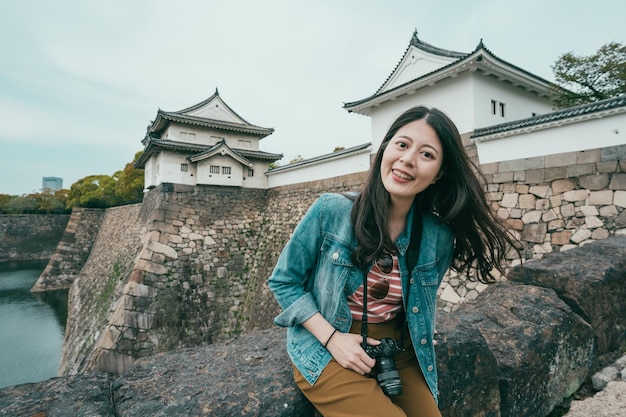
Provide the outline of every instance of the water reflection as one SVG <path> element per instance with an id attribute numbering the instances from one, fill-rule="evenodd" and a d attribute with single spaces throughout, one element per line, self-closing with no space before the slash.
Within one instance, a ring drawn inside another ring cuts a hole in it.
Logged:
<path id="1" fill-rule="evenodd" d="M 67 290 L 31 294 L 30 290 L 45 267 L 48 261 L 29 261 L 19 262 L 0 263 L 0 333 L 2 337 L 0 341 L 0 387 L 44 380 L 57 375 L 61 354 L 67 316 Z"/>

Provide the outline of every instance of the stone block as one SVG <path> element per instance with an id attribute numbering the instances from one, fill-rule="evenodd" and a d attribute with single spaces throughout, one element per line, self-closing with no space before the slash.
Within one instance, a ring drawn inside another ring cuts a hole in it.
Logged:
<path id="1" fill-rule="evenodd" d="M 500 206 L 508 208 L 516 207 L 517 206 L 519 194 L 515 193 L 508 193 L 504 194 L 502 199 L 500 202 Z"/>
<path id="2" fill-rule="evenodd" d="M 564 192 L 562 196 L 563 200 L 570 202 L 575 202 L 587 200 L 586 199 L 589 193 L 585 190 L 574 190 L 570 191 Z"/>
<path id="3" fill-rule="evenodd" d="M 163 255 L 170 260 L 174 260 L 178 258 L 178 254 L 175 249 L 167 245 L 160 243 L 157 241 L 150 241 L 148 245 L 149 249 L 155 252 Z"/>
<path id="4" fill-rule="evenodd" d="M 613 217 L 618 215 L 619 213 L 615 205 L 610 204 L 602 207 L 600 207 L 599 212 L 600 216 L 607 217 Z M 611 200 L 612 202 L 612 197 Z"/>
<path id="5" fill-rule="evenodd" d="M 572 235 L 571 240 L 573 242 L 579 244 L 584 241 L 590 238 L 591 236 L 591 231 L 587 229 L 579 229 Z"/>
<path id="6" fill-rule="evenodd" d="M 529 191 L 532 195 L 533 194 L 539 198 L 544 198 L 548 196 L 548 192 L 550 188 L 549 186 L 545 185 L 538 185 L 534 186 L 530 186 Z"/>
<path id="7" fill-rule="evenodd" d="M 584 150 L 577 152 L 576 161 L 577 164 L 593 164 L 599 162 L 601 159 L 601 149 L 597 148 L 596 149 Z"/>
<path id="8" fill-rule="evenodd" d="M 591 205 L 587 205 L 578 207 L 578 208 L 583 215 L 588 216 L 596 216 L 599 214 L 598 210 L 595 206 Z"/>
<path id="9" fill-rule="evenodd" d="M 522 233 L 521 239 L 528 242 L 539 243 L 544 243 L 547 231 L 547 225 L 544 223 L 535 223 L 533 224 L 528 224 L 524 225 Z"/>
<path id="10" fill-rule="evenodd" d="M 555 180 L 567 178 L 567 167 L 563 166 L 564 167 L 546 168 L 544 171 L 544 181 L 547 182 L 551 182 Z"/>
<path id="11" fill-rule="evenodd" d="M 600 227 L 604 227 L 604 222 L 601 220 L 596 216 L 586 216 L 585 219 L 585 224 L 588 229 L 595 229 Z"/>
<path id="12" fill-rule="evenodd" d="M 558 218 L 558 216 L 555 210 L 551 209 L 545 212 L 544 212 L 541 218 L 541 221 L 547 223 L 548 223 Z"/>
<path id="13" fill-rule="evenodd" d="M 525 158 L 524 170 L 527 170 L 540 169 L 545 167 L 545 156 L 539 156 L 535 157 Z"/>
<path id="14" fill-rule="evenodd" d="M 589 204 L 591 205 L 598 206 L 609 205 L 613 204 L 613 191 L 609 190 L 604 190 L 600 191 L 591 191 L 589 195 Z"/>
<path id="15" fill-rule="evenodd" d="M 518 207 L 521 209 L 534 209 L 535 207 L 535 203 L 536 199 L 534 195 L 530 194 L 521 194 L 523 195 L 519 195 L 518 203 L 519 203 Z"/>
<path id="16" fill-rule="evenodd" d="M 560 210 L 562 217 L 567 218 L 575 216 L 576 213 L 574 204 L 569 203 L 571 204 L 564 204 L 560 206 Z"/>
<path id="17" fill-rule="evenodd" d="M 539 210 L 546 210 L 550 208 L 550 201 L 551 200 L 543 198 L 545 199 L 541 199 L 537 200 L 535 205 L 534 209 Z"/>
<path id="18" fill-rule="evenodd" d="M 513 176 L 514 176 L 513 172 L 506 172 L 504 173 L 499 173 L 493 174 L 492 181 L 494 183 L 499 183 L 512 182 L 513 180 Z"/>
<path id="19" fill-rule="evenodd" d="M 594 173 L 595 169 L 595 164 L 583 164 L 581 165 L 573 165 L 567 167 L 567 177 L 577 177 L 589 175 Z"/>
<path id="20" fill-rule="evenodd" d="M 493 162 L 495 163 L 491 163 L 481 164 L 480 167 L 481 171 L 486 175 L 488 175 L 493 174 L 498 172 L 498 168 L 499 164 L 498 162 Z"/>
<path id="21" fill-rule="evenodd" d="M 553 290 L 530 285 L 522 285 L 508 282 L 490 285 L 474 302 L 461 305 L 454 313 L 479 330 L 497 361 L 500 385 L 500 407 L 502 416 L 546 416 L 566 398 L 573 394 L 583 382 L 592 368 L 595 355 L 593 329 L 557 296 Z"/>
<path id="22" fill-rule="evenodd" d="M 522 222 L 525 224 L 533 223 L 537 223 L 541 220 L 542 214 L 542 212 L 538 210 L 534 210 L 526 213 L 522 216 Z"/>
<path id="23" fill-rule="evenodd" d="M 596 165 L 596 171 L 599 173 L 610 173 L 617 172 L 618 168 L 618 162 L 616 161 L 607 161 L 603 162 L 597 162 Z"/>
<path id="24" fill-rule="evenodd" d="M 602 148 L 601 153 L 601 161 L 617 161 L 626 159 L 626 145 L 618 145 L 616 146 Z"/>
<path id="25" fill-rule="evenodd" d="M 438 343 L 435 347 L 438 369 L 440 395 L 439 396 L 439 408 L 443 416 L 488 416 L 495 417 L 500 416 L 500 398 L 497 362 L 482 334 L 461 315 L 454 313 L 437 312 L 437 325 L 438 333 L 436 337 Z M 476 299 L 479 295 L 478 291 L 472 290 L 465 297 L 469 299 Z"/>
<path id="26" fill-rule="evenodd" d="M 604 189 L 608 186 L 610 178 L 608 174 L 596 174 L 592 175 L 587 175 L 579 177 L 579 186 L 582 188 L 595 191 Z"/>
<path id="27" fill-rule="evenodd" d="M 554 232 L 551 235 L 551 243 L 555 245 L 565 245 L 569 243 L 572 232 L 568 230 L 564 230 L 566 231 Z"/>
<path id="28" fill-rule="evenodd" d="M 611 178 L 610 185 L 609 183 L 609 188 L 613 190 L 626 190 L 626 173 L 614 173 Z"/>
<path id="29" fill-rule="evenodd" d="M 554 154 L 545 156 L 545 168 L 561 167 L 565 167 L 576 164 L 577 156 L 577 152 L 565 152 L 567 153 Z"/>
<path id="30" fill-rule="evenodd" d="M 552 188 L 552 192 L 555 194 L 560 194 L 575 189 L 577 184 L 574 180 L 570 179 L 560 179 L 552 182 L 551 186 Z"/>
<path id="31" fill-rule="evenodd" d="M 613 204 L 620 207 L 626 207 L 626 191 L 615 191 L 614 193 Z"/>
<path id="32" fill-rule="evenodd" d="M 516 171 L 521 171 L 525 169 L 525 160 L 523 159 L 519 159 L 515 160 L 502 161 L 499 164 L 498 172 L 501 173 Z"/>
<path id="33" fill-rule="evenodd" d="M 626 345 L 626 289 L 624 274 L 626 267 L 626 237 L 610 237 L 602 240 L 592 242 L 581 248 L 576 248 L 546 257 L 539 261 L 527 262 L 523 268 L 516 267 L 507 275 L 510 280 L 554 289 L 559 296 L 579 315 L 591 325 L 597 338 L 598 353 L 603 354 L 610 352 L 622 354 Z"/>
<path id="34" fill-rule="evenodd" d="M 600 391 L 606 388 L 606 387 L 609 382 L 618 380 L 620 377 L 620 372 L 615 366 L 609 366 L 604 368 L 600 371 L 594 374 L 591 379 L 593 387 L 596 391 Z"/>
<path id="35" fill-rule="evenodd" d="M 544 169 L 538 169 L 534 170 L 527 170 L 526 172 L 526 176 L 525 180 L 526 184 L 532 185 L 533 184 L 540 184 L 544 183 L 545 174 Z"/>

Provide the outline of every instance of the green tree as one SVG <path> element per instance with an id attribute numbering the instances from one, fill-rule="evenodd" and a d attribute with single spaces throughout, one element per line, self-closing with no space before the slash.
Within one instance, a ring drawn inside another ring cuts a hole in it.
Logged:
<path id="1" fill-rule="evenodd" d="M 290 164 L 302 161 L 305 159 L 300 155 L 298 154 L 289 162 Z"/>
<path id="2" fill-rule="evenodd" d="M 140 169 L 134 168 L 134 164 L 142 154 L 144 151 L 140 151 L 135 154 L 134 160 L 125 166 L 124 170 L 116 172 L 112 177 L 117 180 L 115 192 L 119 200 L 120 204 L 131 204 L 141 202 L 143 198 L 144 182 L 144 170 Z"/>
<path id="3" fill-rule="evenodd" d="M 614 97 L 626 93 L 626 46 L 616 42 L 612 42 L 602 46 L 596 53 L 589 56 L 577 56 L 570 52 L 561 55 L 552 67 L 556 81 L 562 89 L 557 90 L 556 105 L 562 108 L 593 102 Z"/>
<path id="4" fill-rule="evenodd" d="M 68 199 L 67 203 L 68 207 L 105 208 L 116 205 L 117 199 L 115 192 L 115 185 L 116 181 L 111 177 L 107 175 L 91 175 L 78 180 L 72 185 L 68 194 Z"/>
<path id="5" fill-rule="evenodd" d="M 36 201 L 32 198 L 28 196 L 15 196 L 6 204 L 7 214 L 28 214 L 35 213 L 37 208 Z"/>

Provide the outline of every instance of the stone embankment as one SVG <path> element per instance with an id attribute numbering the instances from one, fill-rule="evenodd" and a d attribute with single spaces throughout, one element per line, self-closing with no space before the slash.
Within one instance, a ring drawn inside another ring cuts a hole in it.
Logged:
<path id="1" fill-rule="evenodd" d="M 63 234 L 70 216 L 65 214 L 54 214 L 46 215 L 30 214 L 28 215 L 0 215 L 0 263 L 5 262 L 49 259 L 53 254 Z"/>
<path id="2" fill-rule="evenodd" d="M 440 407 L 444 417 L 471 416 L 546 417 L 557 407 L 567 405 L 580 386 L 596 372 L 598 357 L 615 364 L 614 359 L 623 355 L 626 345 L 624 304 L 612 301 L 626 297 L 626 237 L 594 242 L 567 252 L 552 254 L 513 271 L 510 278 L 517 282 L 503 282 L 491 285 L 472 303 L 465 303 L 452 313 L 440 312 L 436 351 L 439 365 Z M 254 416 L 313 417 L 317 414 L 295 386 L 285 348 L 285 330 L 277 328 L 250 332 L 245 335 L 208 346 L 174 350 L 139 359 L 120 377 L 92 371 L 79 375 L 53 379 L 39 383 L 0 389 L 0 416 L 73 415 L 126 416 Z M 602 413 L 615 407 L 596 403 L 592 409 L 586 408 L 587 415 L 616 417 L 621 414 Z M 611 380 L 602 393 L 613 395 Z M 574 402 L 572 412 L 579 406 Z M 604 340 L 596 343 L 600 335 Z"/>
<path id="3" fill-rule="evenodd" d="M 74 208 L 67 223 L 61 239 L 57 242 L 56 249 L 31 291 L 42 291 L 64 289 L 69 288 L 85 263 L 91 252 L 96 237 L 101 226 L 105 211 L 104 209 Z M 37 241 L 36 237 L 30 236 L 31 241 Z"/>
<path id="4" fill-rule="evenodd" d="M 547 254 L 564 251 L 612 236 L 626 236 L 626 145 L 609 147 L 480 165 L 487 179 L 487 198 L 492 208 L 521 242 L 523 259 L 539 259 Z M 451 273 L 445 279 L 440 291 L 439 308 L 450 312 L 462 303 L 474 300 L 485 287 L 478 283 L 468 281 Z"/>

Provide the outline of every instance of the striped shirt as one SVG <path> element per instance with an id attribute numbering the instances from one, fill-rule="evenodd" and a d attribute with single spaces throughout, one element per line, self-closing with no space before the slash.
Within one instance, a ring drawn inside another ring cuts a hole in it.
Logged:
<path id="1" fill-rule="evenodd" d="M 367 277 L 368 285 L 368 298 L 367 302 L 368 318 L 368 323 L 381 323 L 393 319 L 402 309 L 402 291 L 398 259 L 396 255 L 392 255 L 393 261 L 393 270 L 388 274 L 383 273 L 375 263 L 369 272 Z M 349 296 L 347 300 L 353 320 L 362 320 L 363 308 L 363 284 L 355 292 Z M 389 282 L 389 290 L 386 296 L 381 299 L 377 299 L 372 296 L 372 288 L 377 282 L 385 280 Z"/>

